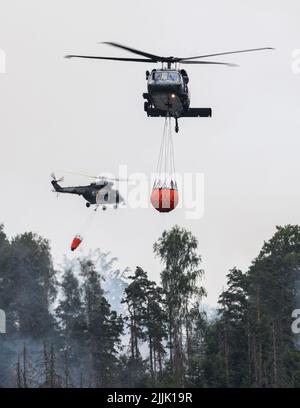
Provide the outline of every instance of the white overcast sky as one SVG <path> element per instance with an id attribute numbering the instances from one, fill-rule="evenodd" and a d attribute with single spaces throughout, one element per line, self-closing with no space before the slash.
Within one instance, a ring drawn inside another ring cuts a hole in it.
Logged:
<path id="1" fill-rule="evenodd" d="M 211 66 L 188 66 L 193 107 L 212 106 L 212 119 L 184 119 L 180 121 L 181 132 L 174 137 L 177 171 L 203 172 L 205 180 L 205 212 L 201 220 L 187 220 L 182 209 L 163 215 L 152 209 L 126 209 L 97 214 L 82 246 L 85 251 L 98 247 L 118 257 L 120 268 L 141 266 L 147 270 L 151 278 L 158 280 L 160 267 L 152 252 L 152 245 L 162 232 L 176 223 L 192 231 L 197 237 L 205 271 L 204 284 L 208 291 L 208 303 L 214 305 L 226 281 L 225 276 L 229 268 L 235 266 L 246 269 L 263 244 L 275 232 L 275 225 L 300 222 L 299 161 L 300 136 L 300 75 L 292 72 L 292 51 L 300 48 L 300 2 L 296 0 L 214 0 L 208 1 L 148 0 L 116 1 L 0 0 L 0 48 L 6 52 L 6 74 L 0 74 L 0 136 L 1 140 L 0 175 L 0 218 L 9 236 L 30 230 L 49 238 L 56 262 L 60 262 L 64 254 L 72 256 L 69 251 L 70 241 L 89 214 L 81 197 L 61 196 L 58 200 L 51 190 L 49 172 L 63 170 L 94 174 L 117 171 L 119 164 L 127 164 L 130 172 L 150 172 L 155 170 L 163 123 L 163 119 L 147 118 L 143 110 L 142 92 L 146 91 L 145 70 L 153 67 L 146 64 L 63 59 L 66 53 L 130 56 L 125 52 L 97 44 L 101 41 L 115 41 L 161 55 L 189 56 L 237 49 L 273 46 L 277 51 L 219 57 L 218 60 L 239 63 L 239 68 Z M 66 182 L 86 181 L 70 177 Z"/>

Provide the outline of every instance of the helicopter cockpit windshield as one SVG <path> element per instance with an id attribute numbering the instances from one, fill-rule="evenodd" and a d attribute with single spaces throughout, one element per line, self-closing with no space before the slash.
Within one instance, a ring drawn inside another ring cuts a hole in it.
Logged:
<path id="1" fill-rule="evenodd" d="M 158 71 L 154 72 L 154 80 L 157 81 L 167 81 L 178 82 L 179 80 L 179 76 L 178 72 L 174 71 Z"/>

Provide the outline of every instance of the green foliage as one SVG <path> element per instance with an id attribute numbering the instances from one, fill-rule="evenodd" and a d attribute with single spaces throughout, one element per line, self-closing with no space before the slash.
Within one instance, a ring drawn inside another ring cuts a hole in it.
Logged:
<path id="1" fill-rule="evenodd" d="M 203 272 L 200 268 L 201 257 L 197 254 L 197 240 L 191 233 L 175 225 L 170 231 L 164 231 L 162 235 L 157 242 L 153 245 L 154 252 L 160 259 L 164 266 L 161 276 L 162 287 L 165 298 L 165 308 L 167 319 L 170 372 L 176 386 L 184 386 L 186 382 L 186 371 L 189 370 L 191 362 L 190 359 L 191 339 L 193 324 L 191 321 L 191 308 L 193 308 L 194 304 L 200 302 L 202 297 L 206 295 L 205 289 L 199 285 L 199 281 L 203 274 Z M 185 331 L 186 341 L 183 341 L 183 331 Z"/>
<path id="2" fill-rule="evenodd" d="M 86 335 L 86 351 L 91 357 L 90 366 L 93 382 L 91 385 L 98 387 L 105 387 L 112 383 L 116 374 L 115 367 L 117 360 L 118 346 L 120 346 L 120 337 L 123 331 L 123 322 L 121 316 L 118 316 L 116 312 L 110 310 L 110 306 L 105 297 L 101 285 L 100 277 L 97 273 L 94 265 L 92 261 L 88 259 L 81 262 L 81 274 L 84 280 L 82 288 L 83 292 L 83 304 L 87 326 Z"/>
<path id="3" fill-rule="evenodd" d="M 295 346 L 295 339 L 291 329 L 291 313 L 296 307 L 296 285 L 300 270 L 300 227 L 289 225 L 277 228 L 273 237 L 265 243 L 245 274 L 235 266 L 227 274 L 227 286 L 219 296 L 217 318 L 208 320 L 200 301 L 207 294 L 201 284 L 203 274 L 197 240 L 190 232 L 177 226 L 164 232 L 154 245 L 154 253 L 162 262 L 161 284 L 149 280 L 147 272 L 137 266 L 124 291 L 122 303 L 126 308 L 124 317 L 115 312 L 107 301 L 102 278 L 90 256 L 81 259 L 79 263 L 66 266 L 61 276 L 54 270 L 48 241 L 32 233 L 24 233 L 9 240 L 1 224 L 0 229 L 0 308 L 7 312 L 7 334 L 0 336 L 0 386 L 19 387 L 178 387 L 300 387 L 300 353 Z M 103 260 L 112 268 L 104 255 Z M 125 338 L 128 343 L 128 349 L 124 345 Z"/>
<path id="4" fill-rule="evenodd" d="M 228 288 L 221 293 L 219 300 L 219 319 L 213 326 L 214 334 L 209 333 L 206 339 L 206 345 L 214 345 L 214 359 L 209 352 L 204 376 L 218 386 L 235 387 L 294 387 L 299 386 L 300 353 L 295 349 L 294 338 L 291 329 L 291 314 L 295 306 L 295 285 L 300 269 L 300 227 L 288 225 L 284 227 L 277 227 L 276 233 L 269 241 L 264 243 L 263 247 L 258 256 L 253 262 L 246 274 L 234 268 L 227 274 Z M 218 378 L 213 379 L 211 373 L 218 373 Z M 215 369 L 211 369 L 211 364 L 215 364 Z"/>
<path id="5" fill-rule="evenodd" d="M 127 305 L 128 315 L 126 319 L 130 334 L 130 369 L 136 365 L 141 369 L 147 367 L 143 362 L 139 349 L 139 343 L 148 342 L 149 352 L 149 364 L 151 383 L 156 384 L 160 379 L 162 375 L 162 370 L 163 360 L 165 352 L 163 342 L 166 338 L 166 317 L 163 308 L 163 292 L 161 288 L 157 286 L 154 281 L 149 281 L 147 274 L 142 268 L 137 267 L 134 276 L 129 276 L 131 282 L 125 290 L 123 302 Z"/>

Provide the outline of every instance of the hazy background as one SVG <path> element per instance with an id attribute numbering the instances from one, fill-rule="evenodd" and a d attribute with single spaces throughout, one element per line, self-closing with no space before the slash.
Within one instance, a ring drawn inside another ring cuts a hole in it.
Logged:
<path id="1" fill-rule="evenodd" d="M 60 262 L 64 254 L 71 256 L 69 249 L 70 241 L 88 215 L 84 200 L 78 197 L 63 195 L 58 199 L 51 191 L 49 172 L 63 170 L 95 174 L 105 171 L 117 172 L 119 164 L 127 164 L 130 172 L 142 171 L 148 174 L 155 169 L 164 120 L 147 118 L 143 110 L 142 92 L 146 91 L 145 70 L 153 68 L 152 64 L 142 64 L 85 60 L 67 60 L 62 57 L 68 53 L 130 56 L 125 52 L 96 43 L 102 41 L 115 41 L 161 55 L 189 56 L 238 49 L 271 46 L 276 47 L 277 51 L 219 57 L 218 60 L 239 63 L 239 68 L 188 66 L 193 107 L 212 106 L 212 119 L 184 119 L 180 121 L 180 133 L 174 137 L 177 171 L 203 172 L 205 177 L 205 211 L 203 219 L 186 221 L 184 210 L 179 209 L 169 214 L 160 214 L 152 209 L 99 211 L 83 244 L 84 251 L 98 247 L 119 257 L 120 267 L 140 265 L 149 272 L 151 278 L 158 279 L 161 268 L 152 253 L 152 245 L 162 232 L 176 223 L 192 231 L 199 240 L 199 250 L 202 255 L 209 304 L 214 305 L 224 283 L 227 270 L 235 265 L 244 270 L 257 254 L 264 240 L 270 238 L 277 224 L 300 223 L 300 201 L 299 186 L 300 74 L 296 75 L 291 71 L 292 51 L 300 47 L 300 1 L 251 0 L 201 1 L 76 1 L 0 0 L 0 45 L 7 57 L 6 74 L 0 74 L 0 136 L 1 140 L 0 175 L 0 219 L 9 235 L 32 230 L 50 239 L 55 261 Z M 86 181 L 70 177 L 66 182 Z"/>

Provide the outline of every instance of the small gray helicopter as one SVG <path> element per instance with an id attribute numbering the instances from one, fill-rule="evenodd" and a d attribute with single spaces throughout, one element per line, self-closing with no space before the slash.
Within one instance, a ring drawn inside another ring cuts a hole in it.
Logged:
<path id="1" fill-rule="evenodd" d="M 146 70 L 146 76 L 148 92 L 143 94 L 144 101 L 144 109 L 148 116 L 154 117 L 165 116 L 175 117 L 175 129 L 176 133 L 179 131 L 178 118 L 183 117 L 211 117 L 212 113 L 211 108 L 190 108 L 190 95 L 188 87 L 189 78 L 187 72 L 183 69 L 179 69 L 179 64 L 208 64 L 223 65 L 231 67 L 236 66 L 236 64 L 213 61 L 197 61 L 199 59 L 224 55 L 274 49 L 269 47 L 242 50 L 225 52 L 189 57 L 165 57 L 152 54 L 113 42 L 103 42 L 114 47 L 120 48 L 145 58 L 133 58 L 107 57 L 83 55 L 66 55 L 66 58 L 80 58 L 135 62 L 150 63 L 162 63 L 162 69 L 154 69 L 150 72 Z"/>
<path id="2" fill-rule="evenodd" d="M 119 181 L 119 179 L 112 179 L 100 176 L 87 176 L 87 177 L 96 179 L 96 181 L 88 185 L 83 186 L 63 187 L 59 184 L 65 178 L 56 179 L 55 175 L 53 172 L 50 177 L 52 178 L 51 183 L 54 188 L 54 192 L 60 193 L 75 194 L 83 197 L 86 201 L 86 207 L 90 207 L 92 205 L 96 205 L 95 212 L 101 204 L 103 208 L 101 209 L 106 210 L 108 205 L 113 205 L 114 208 L 117 209 L 119 204 L 125 201 L 124 200 L 117 189 L 116 191 L 111 187 L 114 185 L 113 181 Z"/>

